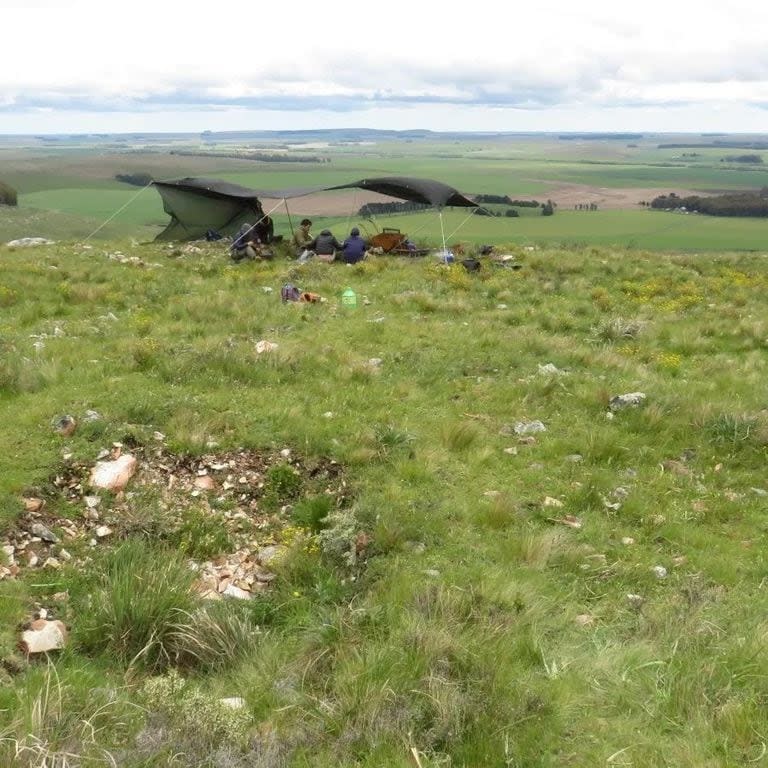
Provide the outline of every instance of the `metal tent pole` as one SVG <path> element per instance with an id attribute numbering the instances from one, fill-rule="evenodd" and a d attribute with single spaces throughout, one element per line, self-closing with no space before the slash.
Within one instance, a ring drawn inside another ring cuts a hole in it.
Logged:
<path id="1" fill-rule="evenodd" d="M 447 248 L 444 228 L 442 212 L 442 208 L 438 209 L 441 231 L 443 247 L 443 255 L 445 256 L 447 253 Z"/>

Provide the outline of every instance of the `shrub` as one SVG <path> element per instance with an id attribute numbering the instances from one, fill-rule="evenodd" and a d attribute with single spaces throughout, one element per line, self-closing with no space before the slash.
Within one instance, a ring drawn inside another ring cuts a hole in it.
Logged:
<path id="1" fill-rule="evenodd" d="M 0 204 L 12 206 L 17 206 L 17 193 L 15 189 L 0 181 Z"/>
<path id="2" fill-rule="evenodd" d="M 167 721 L 176 741 L 208 748 L 222 741 L 244 744 L 251 716 L 246 708 L 233 708 L 204 692 L 174 671 L 165 675 L 147 680 L 142 690 L 146 708 L 153 714 L 159 715 Z"/>

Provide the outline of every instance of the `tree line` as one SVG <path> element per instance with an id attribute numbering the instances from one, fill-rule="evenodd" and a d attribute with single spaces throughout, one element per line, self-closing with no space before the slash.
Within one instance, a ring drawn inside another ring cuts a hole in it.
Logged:
<path id="1" fill-rule="evenodd" d="M 681 197 L 674 193 L 659 196 L 652 200 L 649 207 L 659 210 L 674 210 L 683 209 L 687 211 L 716 216 L 761 217 L 768 217 L 768 186 L 758 191 L 737 192 L 707 197 L 693 196 Z"/>
<path id="2" fill-rule="evenodd" d="M 480 194 L 474 196 L 475 202 L 482 204 L 498 204 L 519 207 L 527 207 L 536 208 L 540 206 L 539 202 L 535 200 L 522 200 L 512 199 L 507 195 Z"/>
<path id="3" fill-rule="evenodd" d="M 234 152 L 212 151 L 180 150 L 171 150 L 169 154 L 175 155 L 242 159 L 263 162 L 288 163 L 331 163 L 330 158 L 324 158 L 316 156 L 299 156 L 280 153 L 252 152 Z"/>
<path id="4" fill-rule="evenodd" d="M 115 179 L 121 182 L 140 187 L 144 187 L 152 183 L 154 179 L 151 174 L 147 173 L 136 172 L 134 173 L 121 173 L 115 174 Z"/>
<path id="5" fill-rule="evenodd" d="M 364 218 L 368 218 L 372 216 L 379 215 L 393 214 L 414 212 L 424 210 L 432 207 L 428 204 L 407 201 L 405 202 L 377 203 L 369 203 L 365 204 L 359 208 L 357 215 Z"/>

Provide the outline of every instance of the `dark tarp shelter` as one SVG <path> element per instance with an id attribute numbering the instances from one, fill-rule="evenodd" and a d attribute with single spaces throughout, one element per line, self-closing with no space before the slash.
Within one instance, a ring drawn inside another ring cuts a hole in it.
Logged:
<path id="1" fill-rule="evenodd" d="M 442 209 L 447 206 L 452 207 L 478 208 L 478 204 L 470 200 L 454 188 L 436 180 L 408 177 L 380 177 L 376 178 L 364 179 L 352 183 L 330 187 L 326 190 L 358 188 L 417 203 L 421 203 L 435 207 L 438 212 L 442 238 L 443 252 L 447 253 L 446 238 L 443 223 Z"/>
<path id="2" fill-rule="evenodd" d="M 409 177 L 380 177 L 360 180 L 352 183 L 325 188 L 329 190 L 356 188 L 363 189 L 413 202 L 427 204 L 440 209 L 446 206 L 457 207 L 478 207 L 477 203 L 470 200 L 452 187 L 434 180 Z"/>
<path id="3" fill-rule="evenodd" d="M 223 235 L 235 236 L 243 223 L 247 222 L 252 225 L 263 241 L 268 242 L 272 239 L 271 220 L 265 215 L 255 190 L 221 180 L 191 177 L 177 180 L 152 182 L 162 197 L 165 212 L 172 217 L 167 227 L 154 239 L 162 241 L 183 241 L 203 238 L 208 230 L 214 230 Z"/>

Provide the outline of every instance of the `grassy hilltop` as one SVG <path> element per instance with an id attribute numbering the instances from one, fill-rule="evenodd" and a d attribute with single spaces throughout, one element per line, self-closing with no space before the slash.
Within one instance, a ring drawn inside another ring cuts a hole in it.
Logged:
<path id="1" fill-rule="evenodd" d="M 670 766 L 694 768 L 762 764 L 768 738 L 766 592 L 768 267 L 764 253 L 677 255 L 599 246 L 583 248 L 500 247 L 515 259 L 500 263 L 485 259 L 479 274 L 426 259 L 372 258 L 356 267 L 288 262 L 231 264 L 222 245 L 159 246 L 116 240 L 0 250 L 0 527 L 5 563 L 0 582 L 0 764 L 26 766 L 494 766 Z M 16 648 L 20 626 L 40 610 L 68 625 L 68 645 L 45 660 L 25 658 Z M 94 491 L 88 473 L 110 453 L 137 456 L 139 469 L 122 492 Z M 287 282 L 322 295 L 324 303 L 280 303 L 280 287 Z M 215 590 L 231 589 L 244 598 L 203 599 L 199 580 Z M 357 293 L 357 308 L 343 308 L 340 295 L 348 285 Z M 238 567 L 252 576 L 237 587 Z"/>

